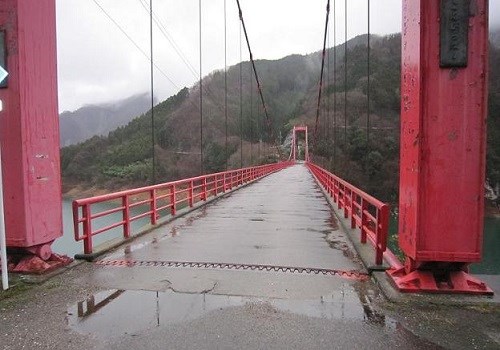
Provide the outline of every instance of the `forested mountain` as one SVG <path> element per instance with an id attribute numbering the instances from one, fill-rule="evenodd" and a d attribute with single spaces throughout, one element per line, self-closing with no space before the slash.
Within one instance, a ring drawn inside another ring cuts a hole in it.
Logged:
<path id="1" fill-rule="evenodd" d="M 321 105 L 320 126 L 314 152 L 316 161 L 383 200 L 396 201 L 398 185 L 401 37 L 397 34 L 384 37 L 373 36 L 371 41 L 370 110 L 369 142 L 366 128 L 367 104 L 367 71 L 366 36 L 359 36 L 348 43 L 347 60 L 344 60 L 344 45 L 330 49 L 325 77 L 326 81 Z M 256 84 L 251 78 L 251 67 L 248 61 L 228 68 L 228 145 L 226 153 L 226 126 L 224 110 L 224 71 L 215 71 L 203 79 L 203 136 L 204 168 L 206 172 L 223 170 L 227 163 L 230 168 L 239 167 L 242 154 L 244 166 L 267 161 L 276 157 L 256 90 Z M 95 137 L 81 144 L 62 148 L 62 162 L 65 190 L 79 183 L 109 189 L 147 184 L 152 181 L 152 151 L 151 114 L 148 112 L 105 136 Z M 308 55 L 292 55 L 279 60 L 258 60 L 256 64 L 265 98 L 276 135 L 281 144 L 295 123 L 309 125 L 311 143 L 315 143 L 313 137 L 321 60 L 321 52 Z M 165 181 L 198 174 L 200 170 L 200 140 L 199 85 L 184 89 L 155 107 L 154 149 L 157 181 Z M 490 74 L 491 87 L 488 143 L 488 177 L 492 185 L 500 182 L 500 49 L 492 46 L 490 53 L 492 70 Z M 242 103 L 240 106 L 240 68 L 242 76 Z M 240 147 L 240 133 L 242 138 L 243 152 Z"/>
<path id="2" fill-rule="evenodd" d="M 488 127 L 487 144 L 487 188 L 489 187 L 487 194 L 491 200 L 496 201 L 498 207 L 500 207 L 500 29 L 496 33 L 498 45 L 490 47 L 490 65 L 489 80 L 490 82 L 487 129 Z"/>
<path id="3" fill-rule="evenodd" d="M 111 131 L 116 129 L 117 127 L 125 125 L 140 114 L 145 112 L 151 108 L 151 100 L 149 94 L 139 94 L 120 101 L 95 105 L 86 105 L 73 112 L 66 111 L 60 114 L 60 143 L 61 147 L 72 145 L 86 140 L 96 135 L 106 135 Z"/>

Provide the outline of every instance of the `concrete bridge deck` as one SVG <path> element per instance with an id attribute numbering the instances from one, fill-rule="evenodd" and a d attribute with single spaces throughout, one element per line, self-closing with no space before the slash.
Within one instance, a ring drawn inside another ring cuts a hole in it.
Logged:
<path id="1" fill-rule="evenodd" d="M 333 349 L 357 348 L 384 349 L 393 347 L 406 349 L 463 348 L 495 348 L 500 324 L 494 313 L 477 315 L 477 324 L 469 313 L 470 325 L 457 335 L 453 320 L 463 320 L 463 310 L 438 309 L 424 312 L 414 305 L 402 306 L 396 310 L 384 303 L 371 279 L 363 279 L 365 271 L 312 176 L 304 166 L 297 165 L 267 177 L 170 223 L 102 257 L 101 264 L 86 263 L 74 268 L 31 291 L 13 307 L 2 305 L 0 343 L 6 349 L 37 348 L 66 349 L 192 349 L 265 349 Z M 257 265 L 311 268 L 310 273 L 259 270 Z M 167 262 L 193 262 L 189 267 L 169 267 Z M 224 263 L 229 265 L 202 265 L 198 263 Z"/>
<path id="2" fill-rule="evenodd" d="M 181 219 L 161 227 L 145 237 L 103 258 L 103 261 L 133 261 L 161 263 L 165 261 L 223 263 L 239 265 L 265 265 L 337 270 L 365 272 L 362 266 L 355 257 L 347 239 L 339 228 L 335 217 L 309 172 L 304 166 L 298 165 L 268 176 L 257 183 L 227 195 L 224 199 L 216 201 Z M 238 271 L 211 271 L 208 285 L 217 284 L 214 293 L 223 292 L 228 294 L 243 295 L 286 297 L 292 294 L 318 297 L 344 284 L 353 282 L 337 276 L 311 276 L 286 273 L 271 274 L 242 269 Z M 112 288 L 129 289 L 131 281 L 137 281 L 142 289 L 154 290 L 171 287 L 176 290 L 182 290 L 187 283 L 201 283 L 199 290 L 208 288 L 202 283 L 208 272 L 189 269 L 175 271 L 168 269 L 152 269 L 147 267 L 119 268 L 106 267 L 101 269 L 96 278 L 100 278 Z M 177 273 L 181 277 L 173 284 L 162 285 L 160 278 L 171 280 Z M 316 288 L 310 287 L 312 277 Z"/>

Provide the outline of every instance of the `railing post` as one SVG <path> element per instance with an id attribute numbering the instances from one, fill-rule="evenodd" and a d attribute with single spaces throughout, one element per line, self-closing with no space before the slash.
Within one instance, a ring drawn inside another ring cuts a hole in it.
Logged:
<path id="1" fill-rule="evenodd" d="M 334 202 L 337 203 L 339 202 L 339 183 L 335 178 L 334 187 Z"/>
<path id="2" fill-rule="evenodd" d="M 217 196 L 218 192 L 218 183 L 219 185 L 218 180 L 219 182 L 218 178 L 218 175 L 215 175 L 214 178 L 213 182 L 214 184 L 214 196 Z"/>
<path id="3" fill-rule="evenodd" d="M 157 205 L 156 190 L 154 189 L 153 188 L 150 192 L 150 200 L 151 200 L 150 204 L 151 216 L 150 215 L 152 225 L 156 225 L 157 223 L 158 216 L 157 211 Z"/>
<path id="4" fill-rule="evenodd" d="M 201 199 L 204 201 L 208 200 L 207 199 L 207 177 L 205 176 L 202 181 L 202 188 Z"/>
<path id="5" fill-rule="evenodd" d="M 84 204 L 82 208 L 83 220 L 84 218 L 83 224 L 84 246 L 84 253 L 87 254 L 91 254 L 93 250 L 92 236 L 91 219 L 91 212 L 90 205 L 88 204 Z"/>
<path id="6" fill-rule="evenodd" d="M 356 198 L 354 193 L 353 195 L 353 192 L 351 188 L 350 195 L 350 205 L 351 225 L 351 229 L 355 229 L 356 227 L 356 220 L 355 216 L 356 208 L 355 202 Z"/>
<path id="7" fill-rule="evenodd" d="M 174 216 L 176 215 L 176 190 L 175 185 L 171 185 L 170 188 L 170 199 L 171 211 L 171 215 Z"/>
<path id="8" fill-rule="evenodd" d="M 189 206 L 192 207 L 193 207 L 194 202 L 193 193 L 194 189 L 193 191 L 194 184 L 192 180 L 189 183 L 189 187 L 188 196 Z"/>
<path id="9" fill-rule="evenodd" d="M 330 195 L 333 199 L 334 196 L 335 188 L 335 181 L 333 177 L 334 176 L 329 176 L 330 184 Z"/>
<path id="10" fill-rule="evenodd" d="M 367 233 L 366 228 L 368 227 L 368 223 L 367 216 L 364 212 L 368 210 L 368 206 L 366 201 L 362 198 L 361 209 L 361 243 L 365 244 L 367 241 Z"/>
<path id="11" fill-rule="evenodd" d="M 80 208 L 77 202 L 73 200 L 72 205 L 73 217 L 74 233 L 75 241 L 78 241 L 80 238 L 80 226 L 79 228 L 80 221 L 79 208 Z"/>
<path id="12" fill-rule="evenodd" d="M 124 238 L 129 238 L 130 236 L 130 215 L 129 208 L 130 210 L 129 203 L 129 196 L 125 194 L 122 198 L 123 214 L 123 222 L 124 220 L 123 228 L 123 234 Z"/>
<path id="13" fill-rule="evenodd" d="M 348 218 L 348 213 L 349 199 L 348 201 L 349 196 L 347 192 L 348 192 L 349 188 L 348 188 L 344 185 L 343 201 L 344 217 L 344 218 Z"/>
<path id="14" fill-rule="evenodd" d="M 225 193 L 227 189 L 226 178 L 227 172 L 224 172 L 223 175 L 223 192 Z"/>
<path id="15" fill-rule="evenodd" d="M 387 245 L 388 228 L 389 220 L 389 206 L 385 204 L 377 211 L 376 237 L 376 265 L 382 265 L 383 261 L 383 255 L 386 249 Z"/>

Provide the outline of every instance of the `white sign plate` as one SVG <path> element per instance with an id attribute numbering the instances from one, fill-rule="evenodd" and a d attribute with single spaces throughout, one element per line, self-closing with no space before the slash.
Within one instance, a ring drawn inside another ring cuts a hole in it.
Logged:
<path id="1" fill-rule="evenodd" d="M 1 66 L 0 67 L 0 82 L 1 84 L 8 75 L 8 72 Z"/>

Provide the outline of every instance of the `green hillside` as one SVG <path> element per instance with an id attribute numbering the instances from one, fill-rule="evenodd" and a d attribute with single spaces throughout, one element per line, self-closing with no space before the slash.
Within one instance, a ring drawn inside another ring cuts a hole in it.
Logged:
<path id="1" fill-rule="evenodd" d="M 322 102 L 318 140 L 314 152 L 316 161 L 381 199 L 393 202 L 397 200 L 399 149 L 400 74 L 401 41 L 400 35 L 372 38 L 370 87 L 370 139 L 368 143 L 366 125 L 367 99 L 367 78 L 366 35 L 355 38 L 348 43 L 347 58 L 347 84 L 345 89 L 344 45 L 337 46 L 335 65 L 333 48 L 329 50 L 329 68 Z M 216 71 L 205 77 L 203 83 L 203 135 L 204 167 L 207 172 L 224 170 L 227 162 L 230 168 L 240 167 L 240 136 L 243 140 L 243 165 L 262 163 L 276 157 L 257 94 L 255 83 L 251 81 L 250 63 L 244 61 L 241 65 L 243 77 L 242 118 L 243 131 L 240 135 L 240 65 L 229 67 L 228 74 L 228 147 L 226 154 L 226 128 L 224 112 L 224 71 Z M 151 116 L 149 112 L 103 137 L 95 137 L 83 143 L 62 149 L 62 164 L 65 190 L 78 184 L 108 189 L 144 185 L 152 182 L 152 153 Z M 315 122 L 321 55 L 317 52 L 309 55 L 292 55 L 276 61 L 260 60 L 256 62 L 270 116 L 279 141 L 283 142 L 294 124 L 304 123 L 309 125 L 311 141 Z M 200 174 L 200 138 L 199 87 L 196 85 L 189 89 L 185 88 L 175 95 L 155 107 L 155 135 L 156 180 L 160 182 Z M 500 181 L 500 49 L 491 47 L 491 70 L 490 112 L 488 138 L 488 178 L 493 186 Z"/>

